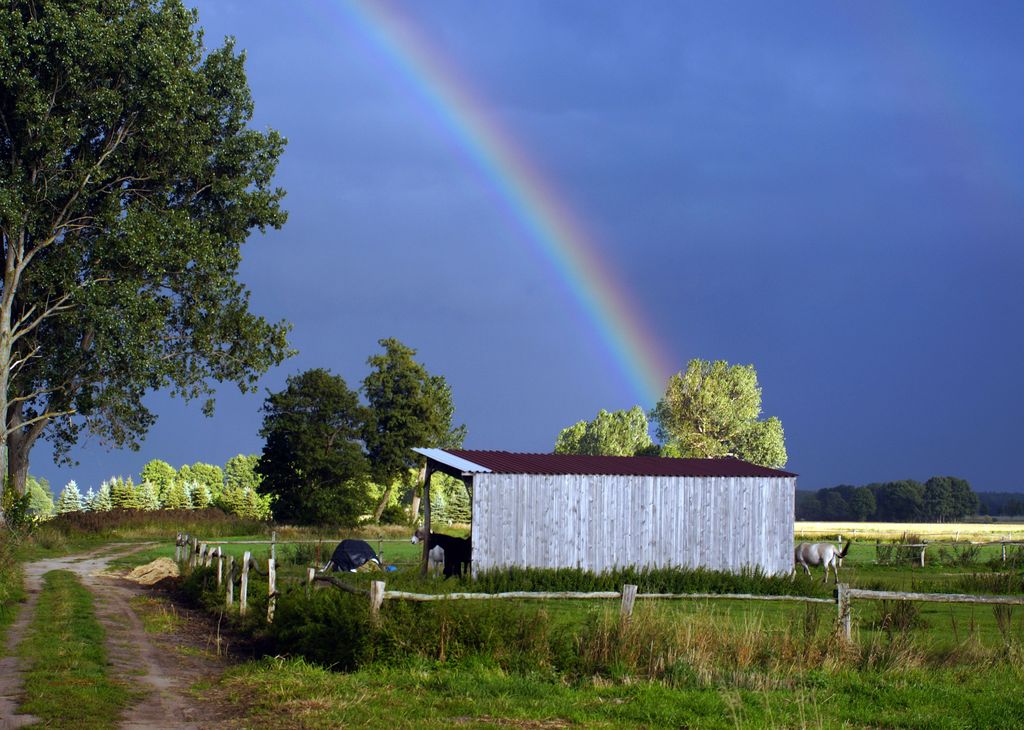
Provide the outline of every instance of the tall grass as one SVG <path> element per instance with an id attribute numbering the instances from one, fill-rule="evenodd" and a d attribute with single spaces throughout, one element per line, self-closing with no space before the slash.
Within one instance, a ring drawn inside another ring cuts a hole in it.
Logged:
<path id="1" fill-rule="evenodd" d="M 115 510 L 100 512 L 74 512 L 61 515 L 38 526 L 31 534 L 32 542 L 43 549 L 59 551 L 83 542 L 99 542 L 113 540 L 159 538 L 166 539 L 180 531 L 210 537 L 268 532 L 266 523 L 229 514 L 215 508 L 200 510 Z"/>
<path id="2" fill-rule="evenodd" d="M 14 619 L 18 604 L 25 596 L 23 580 L 23 573 L 21 564 L 17 561 L 16 556 L 21 539 L 19 535 L 3 526 L 0 526 L 0 647 L 2 647 L 6 628 Z"/>

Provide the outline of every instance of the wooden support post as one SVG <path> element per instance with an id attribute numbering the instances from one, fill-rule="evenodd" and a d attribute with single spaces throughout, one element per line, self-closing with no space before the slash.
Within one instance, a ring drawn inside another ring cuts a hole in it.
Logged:
<path id="1" fill-rule="evenodd" d="M 223 580 L 223 566 L 224 562 L 223 558 L 222 547 L 218 546 L 216 549 L 217 557 L 216 555 L 217 565 L 217 586 L 218 590 L 221 588 Z"/>
<path id="2" fill-rule="evenodd" d="M 420 569 L 421 575 L 426 576 L 428 568 L 429 538 L 431 531 L 431 510 L 430 487 L 432 472 L 429 461 L 424 470 L 423 498 L 424 520 L 424 524 L 423 528 L 427 538 L 422 541 L 421 569 Z"/>
<path id="3" fill-rule="evenodd" d="M 243 557 L 243 562 L 241 572 L 241 581 L 239 601 L 239 608 L 240 614 L 244 616 L 247 610 L 247 601 L 248 579 L 251 556 L 250 552 L 246 551 Z"/>
<path id="4" fill-rule="evenodd" d="M 305 587 L 306 595 L 308 598 L 315 576 L 316 572 L 316 568 L 312 567 L 307 569 L 307 579 Z"/>
<path id="5" fill-rule="evenodd" d="M 182 535 L 179 531 L 176 536 L 175 545 L 175 563 L 181 563 L 181 555 Z"/>
<path id="6" fill-rule="evenodd" d="M 276 604 L 276 599 L 277 595 L 276 588 L 276 562 L 272 557 L 268 562 L 268 597 L 267 620 L 268 624 L 272 623 Z"/>
<path id="7" fill-rule="evenodd" d="M 227 575 L 228 579 L 227 583 L 226 606 L 230 608 L 233 604 L 234 596 L 234 557 L 229 555 L 228 562 L 228 566 Z"/>
<path id="8" fill-rule="evenodd" d="M 270 560 L 276 560 L 276 531 L 272 531 L 271 539 L 270 554 Z"/>
<path id="9" fill-rule="evenodd" d="M 839 624 L 844 638 L 848 641 L 851 639 L 850 599 L 848 593 L 849 585 L 844 583 L 836 584 L 836 590 L 835 595 L 836 599 Z"/>
<path id="10" fill-rule="evenodd" d="M 631 584 L 624 584 L 622 591 L 622 600 L 620 612 L 620 616 L 627 619 L 631 617 L 636 596 L 638 587 Z"/>
<path id="11" fill-rule="evenodd" d="M 1006 562 L 1006 546 L 1005 542 L 1001 543 L 1002 562 Z"/>
<path id="12" fill-rule="evenodd" d="M 213 563 L 214 555 L 217 548 L 213 548 L 212 546 L 208 548 L 204 563 L 204 567 L 211 567 Z"/>
<path id="13" fill-rule="evenodd" d="M 922 543 L 920 554 L 920 567 L 925 568 L 925 558 L 926 546 Z"/>
<path id="14" fill-rule="evenodd" d="M 205 567 L 205 562 L 207 549 L 207 545 L 204 543 L 200 543 L 199 550 L 197 554 L 196 567 Z"/>
<path id="15" fill-rule="evenodd" d="M 375 623 L 379 621 L 380 615 L 380 609 L 384 599 L 385 585 L 385 581 L 372 581 L 370 588 L 370 614 L 371 620 Z"/>
<path id="16" fill-rule="evenodd" d="M 183 559 L 185 563 L 189 562 L 191 552 L 190 549 L 190 538 L 187 532 L 183 537 Z"/>
<path id="17" fill-rule="evenodd" d="M 199 538 L 192 537 L 192 548 L 190 562 L 190 567 L 195 567 L 198 559 Z"/>

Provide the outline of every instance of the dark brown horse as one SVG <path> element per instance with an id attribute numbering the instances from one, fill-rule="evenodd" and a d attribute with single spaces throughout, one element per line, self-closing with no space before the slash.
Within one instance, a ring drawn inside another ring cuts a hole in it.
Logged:
<path id="1" fill-rule="evenodd" d="M 444 566 L 443 570 L 445 578 L 458 575 L 469 574 L 471 558 L 471 541 L 467 538 L 459 538 L 439 533 L 430 532 L 428 542 L 428 555 L 432 556 L 437 548 L 443 549 Z M 418 527 L 413 536 L 412 541 L 415 545 L 426 537 L 423 527 Z"/>

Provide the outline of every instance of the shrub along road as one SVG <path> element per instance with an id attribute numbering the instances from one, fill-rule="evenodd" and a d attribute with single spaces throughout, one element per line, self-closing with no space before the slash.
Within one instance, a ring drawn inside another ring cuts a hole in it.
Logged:
<path id="1" fill-rule="evenodd" d="M 222 723 L 229 711 L 225 708 L 189 691 L 198 682 L 217 678 L 226 666 L 213 649 L 215 644 L 193 628 L 177 611 L 163 625 L 171 624 L 173 630 L 157 634 L 147 633 L 143 614 L 147 604 L 139 596 L 151 595 L 151 591 L 105 573 L 111 560 L 148 546 L 135 544 L 130 546 L 109 546 L 85 554 L 40 560 L 25 564 L 26 587 L 29 597 L 8 632 L 6 652 L 0 659 L 0 727 L 17 727 L 33 722 L 35 718 L 17 714 L 18 706 L 24 694 L 24 673 L 31 658 L 18 657 L 17 647 L 30 631 L 45 573 L 56 570 L 73 572 L 92 593 L 97 618 L 106 635 L 106 652 L 111 678 L 133 692 L 136 699 L 123 715 L 120 728 L 200 728 Z M 60 698 L 53 698 L 53 704 L 59 708 Z"/>

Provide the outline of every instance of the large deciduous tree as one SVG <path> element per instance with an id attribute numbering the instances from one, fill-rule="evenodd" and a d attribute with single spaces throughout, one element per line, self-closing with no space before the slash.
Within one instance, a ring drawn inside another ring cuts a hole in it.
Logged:
<path id="1" fill-rule="evenodd" d="M 231 382 L 252 390 L 259 375 L 286 356 L 286 325 L 270 323 L 248 311 L 248 292 L 236 279 L 241 245 L 252 230 L 280 226 L 286 219 L 272 178 L 285 141 L 277 132 L 249 129 L 253 104 L 243 67 L 244 59 L 229 39 L 222 47 L 206 52 L 195 13 L 176 0 L 11 0 L 0 7 L 0 238 L 3 269 L 0 301 L 0 471 L 5 466 L 16 489 L 23 492 L 31 447 L 42 434 L 52 442 L 58 458 L 63 458 L 85 428 L 112 446 L 136 446 L 155 418 L 142 401 L 148 390 L 167 388 L 185 398 L 210 396 L 216 382 Z"/>
<path id="2" fill-rule="evenodd" d="M 659 437 L 666 445 L 666 453 L 685 457 L 712 458 L 731 456 L 769 467 L 783 467 L 787 460 L 782 424 L 777 417 L 759 420 L 761 412 L 761 389 L 758 384 L 756 371 L 752 365 L 730 365 L 723 361 L 712 362 L 695 359 L 690 361 L 686 371 L 671 376 L 665 394 L 652 413 Z"/>
<path id="3" fill-rule="evenodd" d="M 350 525 L 369 507 L 367 477 L 369 469 L 361 442 L 366 415 L 357 394 L 349 388 L 343 379 L 323 369 L 313 369 L 289 378 L 283 391 L 269 395 L 264 404 L 264 419 L 260 435 L 267 439 L 256 471 L 261 476 L 260 492 L 274 496 L 274 513 L 277 519 L 307 524 L 327 524 Z"/>
<path id="4" fill-rule="evenodd" d="M 609 412 L 602 409 L 592 421 L 581 421 L 560 431 L 555 444 L 554 453 L 621 456 L 650 455 L 658 453 L 649 433 L 649 425 L 646 415 L 639 405 L 631 409 Z"/>
<path id="5" fill-rule="evenodd" d="M 408 480 L 416 467 L 423 467 L 411 449 L 417 447 L 459 448 L 465 439 L 465 425 L 453 426 L 454 406 L 450 387 L 443 376 L 431 375 L 423 365 L 414 360 L 415 351 L 392 337 L 378 341 L 385 352 L 369 357 L 368 362 L 372 369 L 363 381 L 362 389 L 369 405 L 368 418 L 364 438 L 374 480 L 384 486 L 384 492 L 373 516 L 378 520 L 389 501 L 394 484 L 400 480 Z M 418 505 L 414 497 L 413 515 Z"/>

